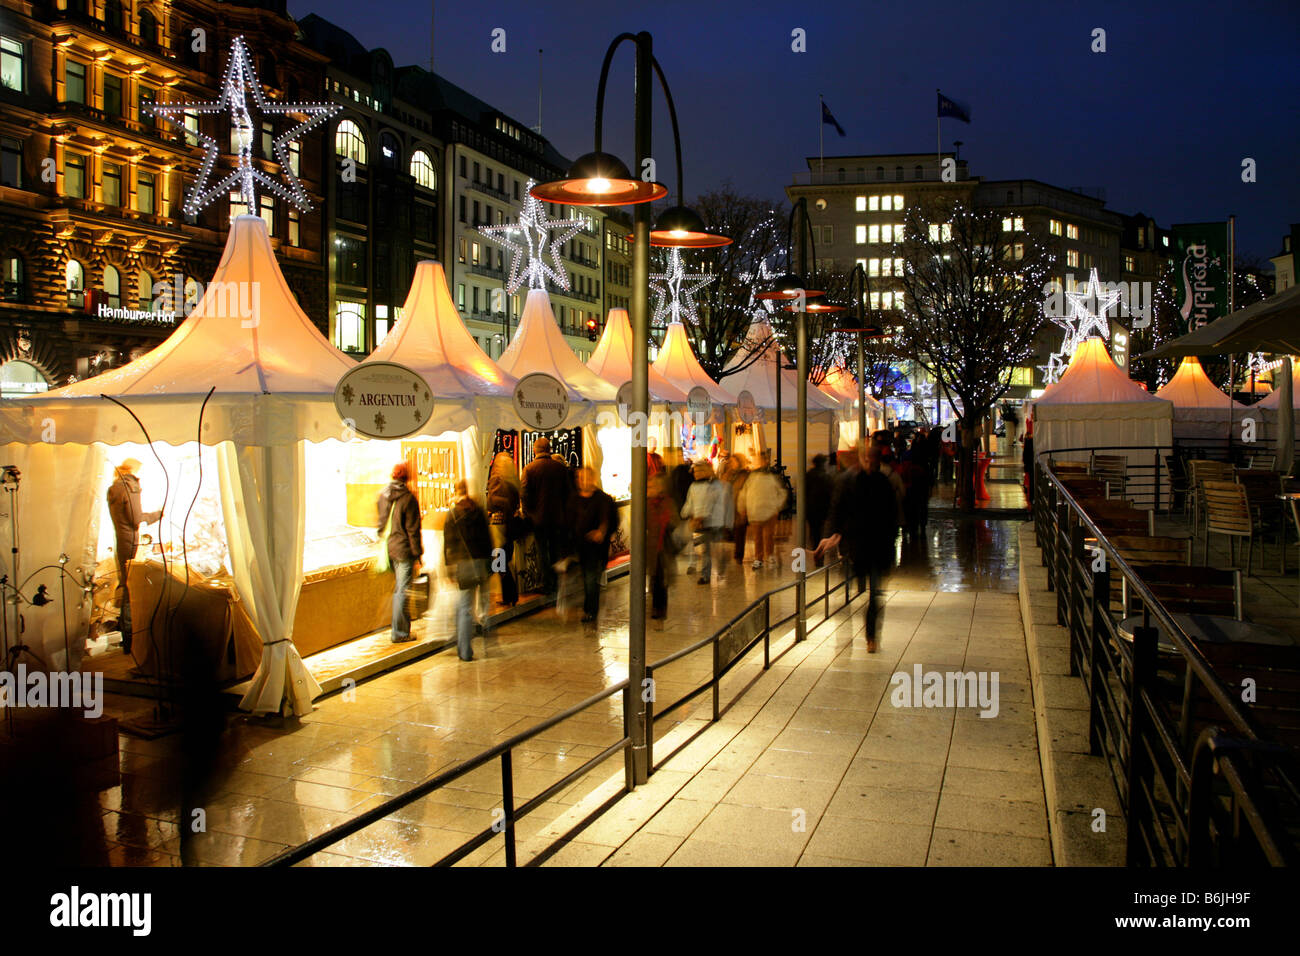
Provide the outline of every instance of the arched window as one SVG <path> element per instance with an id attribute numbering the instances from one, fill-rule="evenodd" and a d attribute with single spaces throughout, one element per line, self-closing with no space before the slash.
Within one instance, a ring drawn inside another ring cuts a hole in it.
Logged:
<path id="1" fill-rule="evenodd" d="M 878 181 L 884 179 L 884 166 L 878 166 L 876 172 Z"/>
<path id="2" fill-rule="evenodd" d="M 26 361 L 15 359 L 0 365 L 0 395 L 5 396 L 30 394 L 48 391 L 49 386 L 48 382 L 36 366 Z"/>
<path id="3" fill-rule="evenodd" d="M 896 169 L 896 180 L 901 182 L 904 178 L 904 171 L 902 166 L 898 166 Z"/>
<path id="4" fill-rule="evenodd" d="M 116 268 L 110 265 L 104 268 L 102 287 L 107 305 L 113 308 L 119 308 L 121 304 L 121 287 L 120 274 Z"/>
<path id="5" fill-rule="evenodd" d="M 401 148 L 398 139 L 391 132 L 385 131 L 380 134 L 379 140 L 380 144 L 380 162 L 382 166 L 392 169 L 400 169 L 401 163 Z"/>
<path id="6" fill-rule="evenodd" d="M 409 170 L 418 185 L 431 190 L 436 189 L 436 172 L 433 164 L 428 154 L 422 150 L 416 150 L 412 156 Z"/>
<path id="7" fill-rule="evenodd" d="M 139 280 L 139 285 L 138 294 L 139 303 L 138 307 L 140 311 L 150 312 L 153 311 L 153 299 L 154 277 L 147 271 L 141 269 Z"/>
<path id="8" fill-rule="evenodd" d="M 838 170 L 838 179 L 840 182 L 844 182 L 846 177 L 846 172 L 845 168 L 841 167 Z"/>
<path id="9" fill-rule="evenodd" d="M 6 256 L 0 260 L 0 296 L 4 301 L 15 302 L 23 302 L 26 298 L 25 269 L 23 261 L 19 256 Z"/>
<path id="10" fill-rule="evenodd" d="M 104 22 L 106 27 L 112 32 L 120 33 L 123 29 L 124 21 L 122 3 L 118 0 L 106 0 L 104 11 Z"/>
<path id="11" fill-rule="evenodd" d="M 336 156 L 340 158 L 349 158 L 358 164 L 365 165 L 367 161 L 367 150 L 365 140 L 358 125 L 353 120 L 345 119 L 338 124 L 335 137 L 335 146 Z"/>
<path id="12" fill-rule="evenodd" d="M 920 180 L 923 175 L 923 171 L 922 166 L 919 164 L 914 167 L 914 178 Z"/>
<path id="13" fill-rule="evenodd" d="M 67 293 L 68 306 L 72 308 L 83 308 L 85 303 L 84 293 L 85 289 L 85 271 L 81 263 L 73 259 L 69 259 L 65 269 L 65 282 Z"/>
<path id="14" fill-rule="evenodd" d="M 157 19 L 153 13 L 146 9 L 140 13 L 140 36 L 143 44 L 149 47 L 156 47 L 159 41 L 159 31 Z"/>

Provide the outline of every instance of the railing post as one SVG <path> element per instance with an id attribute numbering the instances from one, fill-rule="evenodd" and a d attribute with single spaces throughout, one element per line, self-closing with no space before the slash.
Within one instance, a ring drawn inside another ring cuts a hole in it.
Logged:
<path id="1" fill-rule="evenodd" d="M 505 750 L 501 756 L 501 763 L 506 863 L 507 867 L 512 868 L 517 866 L 515 838 L 515 812 L 513 792 L 512 765 L 512 750 Z"/>
<path id="2" fill-rule="evenodd" d="M 653 755 L 654 737 L 654 708 L 656 693 L 656 686 L 653 675 L 653 668 L 647 665 L 647 677 L 650 694 L 646 704 L 646 742 L 647 778 L 655 773 L 655 767 Z M 634 789 L 634 768 L 631 761 L 631 751 L 629 747 L 625 752 L 626 759 L 627 787 L 628 791 Z M 625 695 L 632 693 L 631 685 L 625 689 Z M 631 709 L 627 706 L 624 713 L 630 713 Z M 625 732 L 625 737 L 630 735 Z"/>
<path id="3" fill-rule="evenodd" d="M 1093 599 L 1089 677 L 1089 738 L 1091 755 L 1098 756 L 1103 753 L 1103 724 L 1100 716 L 1103 669 L 1101 663 L 1105 658 L 1103 641 L 1108 634 L 1106 626 L 1111 589 L 1109 567 L 1093 571 Z"/>
<path id="4" fill-rule="evenodd" d="M 719 651 L 718 640 L 718 635 L 715 634 L 712 643 L 713 671 L 712 684 L 712 719 L 714 723 L 719 719 L 720 701 Z"/>
<path id="5" fill-rule="evenodd" d="M 1150 686 L 1155 673 L 1158 633 L 1155 627 L 1141 625 L 1134 629 L 1132 672 L 1129 691 L 1128 768 L 1125 814 L 1127 822 L 1126 866 L 1136 865 L 1143 851 L 1142 830 L 1148 825 L 1145 793 L 1151 782 L 1153 768 L 1147 752 L 1148 720 L 1142 694 Z"/>

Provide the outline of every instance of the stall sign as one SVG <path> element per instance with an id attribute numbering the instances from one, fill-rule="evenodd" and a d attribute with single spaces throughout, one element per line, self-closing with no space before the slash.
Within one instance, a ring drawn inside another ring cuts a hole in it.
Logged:
<path id="1" fill-rule="evenodd" d="M 371 438 L 394 439 L 410 435 L 422 429 L 431 420 L 434 405 L 429 386 L 417 372 L 396 363 L 377 361 L 363 363 L 352 368 L 341 377 L 335 389 L 334 404 L 344 425 L 357 433 Z"/>
<path id="2" fill-rule="evenodd" d="M 742 422 L 750 424 L 756 420 L 758 412 L 755 401 L 751 393 L 747 390 L 743 390 L 737 396 L 737 412 Z"/>
<path id="3" fill-rule="evenodd" d="M 514 407 L 519 418 L 526 426 L 539 430 L 550 430 L 558 427 L 567 418 L 569 401 L 565 388 L 556 378 L 544 373 L 532 373 L 519 380 L 514 393 Z"/>
<path id="4" fill-rule="evenodd" d="M 708 391 L 702 386 L 695 386 L 689 391 L 687 406 L 689 414 L 696 423 L 701 424 L 707 421 L 712 412 L 712 402 Z"/>

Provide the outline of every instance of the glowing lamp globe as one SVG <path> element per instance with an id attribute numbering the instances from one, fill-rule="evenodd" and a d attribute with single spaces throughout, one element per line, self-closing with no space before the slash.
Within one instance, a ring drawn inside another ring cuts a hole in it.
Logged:
<path id="1" fill-rule="evenodd" d="M 593 152 L 584 155 L 573 163 L 563 179 L 541 184 L 531 189 L 531 195 L 542 201 L 571 205 L 588 206 L 625 205 L 654 201 L 667 196 L 667 188 L 660 183 L 646 182 L 634 177 L 625 164 L 615 156 L 602 152 Z"/>

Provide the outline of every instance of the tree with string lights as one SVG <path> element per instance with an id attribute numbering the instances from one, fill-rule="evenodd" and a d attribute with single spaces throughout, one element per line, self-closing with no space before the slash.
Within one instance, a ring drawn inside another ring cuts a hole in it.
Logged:
<path id="1" fill-rule="evenodd" d="M 930 204 L 913 206 L 906 215 L 903 241 L 894 243 L 894 256 L 903 258 L 903 274 L 896 277 L 905 297 L 902 310 L 895 310 L 888 325 L 903 353 L 933 377 L 937 387 L 954 407 L 963 437 L 959 474 L 959 498 L 964 510 L 974 510 L 974 460 L 976 437 L 991 407 L 1009 391 L 1014 371 L 1031 357 L 1034 339 L 1043 322 L 1043 289 L 1055 255 L 1030 232 L 1006 230 L 1001 210 L 940 199 Z"/>

